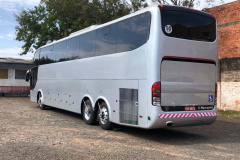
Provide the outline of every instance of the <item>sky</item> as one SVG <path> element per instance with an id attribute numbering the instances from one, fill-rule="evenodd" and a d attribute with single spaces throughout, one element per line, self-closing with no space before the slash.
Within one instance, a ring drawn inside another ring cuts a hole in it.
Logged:
<path id="1" fill-rule="evenodd" d="M 39 4 L 40 0 L 0 0 L 0 58 L 3 57 L 10 57 L 15 58 L 30 59 L 33 57 L 33 53 L 30 53 L 30 51 L 27 55 L 21 56 L 18 54 L 22 52 L 22 50 L 21 46 L 25 43 L 14 40 L 16 39 L 15 31 L 15 26 L 17 26 L 18 25 L 14 18 L 14 14 L 18 14 L 19 13 L 23 10 L 30 9 Z M 196 6 L 196 9 L 200 9 L 205 8 L 208 6 L 202 5 L 198 6 Z M 216 0 L 215 6 L 220 5 L 221 5 L 220 0 Z M 228 3 L 237 0 L 224 0 L 224 3 Z M 147 0 L 150 1 L 152 0 Z M 205 0 L 200 0 L 203 1 Z"/>

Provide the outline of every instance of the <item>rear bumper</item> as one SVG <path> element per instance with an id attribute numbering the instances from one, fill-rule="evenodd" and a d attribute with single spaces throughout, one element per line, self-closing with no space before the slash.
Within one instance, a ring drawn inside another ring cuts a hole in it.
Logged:
<path id="1" fill-rule="evenodd" d="M 160 128 L 168 128 L 167 123 L 172 123 L 171 127 L 193 126 L 200 125 L 209 125 L 215 122 L 216 120 L 217 114 L 216 105 L 214 110 L 195 111 L 187 112 L 181 111 L 183 112 L 166 112 L 160 111 L 160 110 L 153 115 L 152 115 L 151 119 L 152 118 L 148 123 L 148 127 L 149 129 Z"/>

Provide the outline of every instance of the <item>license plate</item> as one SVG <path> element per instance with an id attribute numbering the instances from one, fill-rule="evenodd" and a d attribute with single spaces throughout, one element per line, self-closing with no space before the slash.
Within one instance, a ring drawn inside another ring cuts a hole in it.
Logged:
<path id="1" fill-rule="evenodd" d="M 195 106 L 185 106 L 185 111 L 195 111 Z"/>

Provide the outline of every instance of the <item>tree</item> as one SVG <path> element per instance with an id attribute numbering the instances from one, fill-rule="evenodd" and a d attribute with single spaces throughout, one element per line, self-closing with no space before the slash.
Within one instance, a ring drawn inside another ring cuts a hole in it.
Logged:
<path id="1" fill-rule="evenodd" d="M 157 2 L 156 1 L 160 3 L 160 4 L 164 4 L 173 5 L 182 6 L 192 8 L 194 5 L 194 1 L 196 0 L 152 0 L 153 2 Z"/>
<path id="2" fill-rule="evenodd" d="M 131 0 L 132 8 L 133 11 L 136 11 L 142 8 L 143 7 L 147 7 L 148 5 L 145 0 Z"/>
<path id="3" fill-rule="evenodd" d="M 20 54 L 26 54 L 32 45 L 33 43 L 35 48 L 42 45 L 46 43 L 48 39 L 50 39 L 48 32 L 47 26 L 43 23 L 41 22 L 45 21 L 46 17 L 46 11 L 44 7 L 45 6 L 40 5 L 39 6 L 35 6 L 34 9 L 30 10 L 26 10 L 22 11 L 19 15 L 15 15 L 16 22 L 17 20 L 19 24 L 20 25 L 15 27 L 16 33 L 16 40 L 25 42 L 25 43 L 22 47 L 24 51 Z"/>
<path id="4" fill-rule="evenodd" d="M 93 1 L 85 0 L 41 0 L 40 4 L 32 9 L 24 10 L 19 13 L 14 15 L 17 22 L 18 22 L 18 26 L 15 27 L 16 33 L 16 40 L 25 42 L 22 47 L 24 51 L 20 54 L 26 54 L 31 47 L 38 48 L 50 41 L 58 40 L 67 36 L 71 33 L 95 24 L 101 24 L 118 18 L 128 14 L 141 8 L 147 6 L 144 0 L 91 0 Z"/>
<path id="5" fill-rule="evenodd" d="M 157 2 L 156 1 L 160 3 L 160 4 L 164 4 L 173 5 L 182 6 L 190 8 L 193 8 L 194 6 L 198 7 L 199 6 L 205 6 L 203 7 L 209 6 L 213 7 L 214 5 L 217 1 L 215 0 L 152 0 L 153 2 Z M 222 0 L 220 0 L 220 3 L 224 3 L 224 1 Z"/>

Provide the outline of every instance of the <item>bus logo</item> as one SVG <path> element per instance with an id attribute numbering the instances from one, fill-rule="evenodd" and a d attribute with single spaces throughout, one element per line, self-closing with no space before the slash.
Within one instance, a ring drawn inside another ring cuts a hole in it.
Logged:
<path id="1" fill-rule="evenodd" d="M 166 33 L 170 34 L 171 32 L 172 34 L 172 26 L 170 25 L 166 25 L 165 28 Z"/>
<path id="2" fill-rule="evenodd" d="M 209 95 L 208 98 L 209 96 L 209 102 L 213 102 L 213 95 Z"/>

